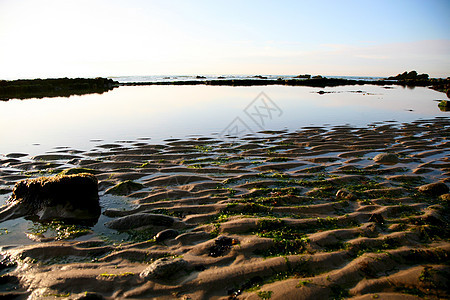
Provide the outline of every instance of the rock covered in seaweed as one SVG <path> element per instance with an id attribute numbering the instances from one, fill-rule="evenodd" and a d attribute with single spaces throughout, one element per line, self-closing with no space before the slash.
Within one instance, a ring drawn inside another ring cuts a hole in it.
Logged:
<path id="1" fill-rule="evenodd" d="M 28 179 L 20 181 L 14 186 L 13 192 L 7 203 L 0 212 L 0 221 L 4 221 L 20 217 L 28 217 L 43 221 L 61 220 L 72 221 L 92 221 L 96 222 L 101 212 L 98 193 L 98 180 L 91 174 L 84 173 L 73 175 L 60 175 L 49 177 L 41 177 L 33 179 Z"/>

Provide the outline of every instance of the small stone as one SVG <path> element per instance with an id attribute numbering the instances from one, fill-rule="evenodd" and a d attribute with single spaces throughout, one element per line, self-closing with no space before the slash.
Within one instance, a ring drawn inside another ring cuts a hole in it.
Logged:
<path id="1" fill-rule="evenodd" d="M 154 238 L 156 242 L 160 242 L 164 241 L 168 239 L 172 239 L 178 236 L 179 234 L 179 232 L 173 229 L 167 229 L 157 233 Z"/>
<path id="2" fill-rule="evenodd" d="M 445 183 L 441 182 L 434 182 L 436 183 L 432 183 L 420 186 L 418 189 L 418 191 L 428 195 L 435 196 L 439 196 L 443 194 L 445 194 L 449 192 L 449 189 Z"/>
<path id="3" fill-rule="evenodd" d="M 188 268 L 188 262 L 180 258 L 160 258 L 151 264 L 150 266 L 140 273 L 140 277 L 144 279 L 167 279 L 173 277 L 177 273 Z"/>
<path id="4" fill-rule="evenodd" d="M 376 155 L 373 159 L 374 162 L 381 164 L 395 164 L 399 162 L 400 161 L 397 155 L 392 153 L 383 153 Z"/>
<path id="5" fill-rule="evenodd" d="M 356 198 L 356 196 L 352 193 L 349 191 L 345 189 L 341 189 L 337 191 L 336 195 L 336 199 L 341 200 L 355 200 Z"/>

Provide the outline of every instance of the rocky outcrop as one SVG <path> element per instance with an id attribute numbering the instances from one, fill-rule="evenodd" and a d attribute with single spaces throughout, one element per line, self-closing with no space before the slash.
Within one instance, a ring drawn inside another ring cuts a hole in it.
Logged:
<path id="1" fill-rule="evenodd" d="M 94 93 L 102 93 L 111 90 L 118 85 L 118 82 L 105 78 L 97 77 L 99 78 L 73 78 L 40 79 L 26 80 L 14 80 L 12 81 L 0 80 L 0 100 L 37 98 L 50 97 L 68 97 L 72 95 L 80 95 Z"/>
<path id="2" fill-rule="evenodd" d="M 388 80 L 427 80 L 429 79 L 429 75 L 427 74 L 419 74 L 414 70 L 409 72 L 405 71 L 404 73 L 389 77 Z"/>
<path id="3" fill-rule="evenodd" d="M 15 185 L 11 196 L 8 200 L 6 205 L 1 208 L 0 215 L 0 222 L 21 217 L 27 217 L 40 221 L 64 220 L 65 221 L 81 221 L 96 222 L 101 212 L 98 193 L 98 184 L 97 179 L 91 174 L 83 173 L 74 175 L 59 175 L 51 177 L 41 177 L 33 179 L 22 180 Z"/>

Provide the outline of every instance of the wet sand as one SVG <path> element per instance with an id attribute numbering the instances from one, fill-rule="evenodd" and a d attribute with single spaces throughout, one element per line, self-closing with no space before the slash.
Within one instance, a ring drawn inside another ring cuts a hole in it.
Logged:
<path id="1" fill-rule="evenodd" d="M 87 152 L 64 147 L 32 158 L 20 153 L 10 153 L 0 159 L 0 191 L 7 196 L 17 181 L 25 178 L 67 173 L 90 172 L 99 179 L 100 198 L 115 197 L 131 204 L 123 207 L 103 207 L 103 221 L 111 232 L 121 233 L 122 240 L 87 229 L 78 239 L 70 239 L 71 235 L 51 235 L 45 232 L 28 232 L 31 244 L 12 247 L 2 244 L 0 291 L 4 297 L 86 299 L 90 297 L 113 299 L 336 299 L 342 298 L 361 299 L 441 299 L 449 297 L 449 195 L 423 185 L 440 182 L 447 185 L 450 172 L 449 130 L 450 118 L 438 118 L 403 124 L 392 122 L 379 123 L 366 127 L 337 126 L 333 127 L 306 127 L 296 132 L 268 131 L 239 139 L 196 138 L 168 141 L 161 145 L 151 145 L 144 139 L 101 145 Z"/>

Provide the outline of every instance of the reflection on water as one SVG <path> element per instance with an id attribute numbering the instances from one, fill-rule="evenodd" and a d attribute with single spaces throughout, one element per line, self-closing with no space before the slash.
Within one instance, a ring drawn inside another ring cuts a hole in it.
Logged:
<path id="1" fill-rule="evenodd" d="M 261 130 L 244 110 L 262 91 L 284 112 L 280 117 L 268 119 L 263 128 L 269 130 L 287 129 L 294 130 L 306 125 L 340 124 L 363 125 L 376 121 L 394 120 L 402 122 L 438 116 L 448 116 L 448 113 L 441 112 L 433 100 L 442 98 L 444 94 L 425 88 L 406 89 L 401 87 L 387 88 L 367 85 L 325 88 L 274 86 L 235 87 L 221 86 L 157 86 L 121 87 L 103 95 L 94 94 L 64 98 L 48 98 L 23 101 L 16 100 L 0 103 L 0 155 L 13 152 L 40 153 L 59 146 L 67 146 L 87 150 L 99 143 L 92 140 L 100 140 L 104 143 L 120 140 L 135 140 L 139 138 L 151 138 L 151 142 L 156 143 L 171 137 L 183 137 L 196 134 L 209 136 L 222 132 L 234 119 L 238 118 L 253 131 Z M 262 108 L 259 113 L 269 113 Z M 321 89 L 327 93 L 318 93 Z"/>

